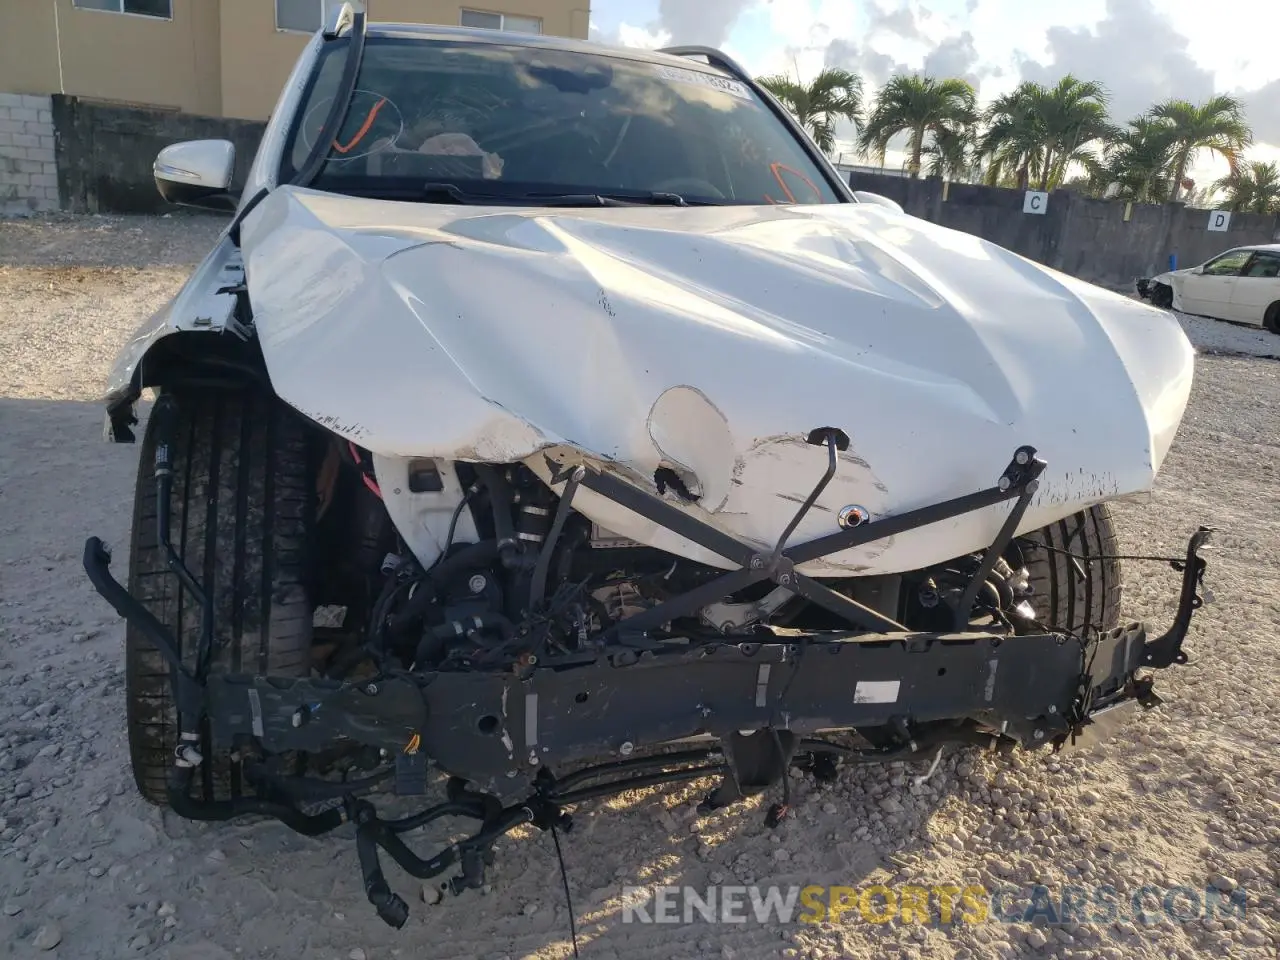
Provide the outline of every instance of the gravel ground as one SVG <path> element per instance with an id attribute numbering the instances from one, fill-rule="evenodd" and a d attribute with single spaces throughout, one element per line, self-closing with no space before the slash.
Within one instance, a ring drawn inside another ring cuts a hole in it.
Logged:
<path id="1" fill-rule="evenodd" d="M 1072 756 L 949 754 L 923 786 L 911 784 L 921 765 L 857 769 L 830 786 L 798 782 L 795 817 L 774 832 L 763 827 L 763 803 L 694 821 L 691 808 L 706 786 L 636 792 L 579 812 L 577 829 L 562 840 L 583 956 L 627 960 L 680 957 L 1163 958 L 1278 956 L 1280 843 L 1280 669 L 1280 501 L 1279 368 L 1280 338 L 1196 318 L 1181 318 L 1194 341 L 1213 352 L 1200 358 L 1192 406 L 1152 498 L 1120 505 L 1123 545 L 1133 552 L 1176 553 L 1199 521 L 1220 528 L 1209 572 L 1215 600 L 1202 611 L 1189 645 L 1191 663 L 1158 678 L 1166 705 L 1136 719 L 1109 744 Z M 412 905 L 410 924 L 398 933 L 380 923 L 364 900 L 349 830 L 316 842 L 265 821 L 203 827 L 162 814 L 135 796 L 123 731 L 123 626 L 87 584 L 78 560 L 87 534 L 125 543 L 137 448 L 102 444 L 97 393 L 115 352 L 137 323 L 175 291 L 221 226 L 215 218 L 56 218 L 0 223 L 0 768 L 0 956 L 123 957 L 509 958 L 570 956 L 567 911 L 550 837 L 529 835 L 503 843 L 490 891 L 436 905 L 422 900 L 415 882 L 391 867 L 389 881 Z M 633 925 L 620 922 L 622 885 L 659 882 L 703 886 L 709 883 L 999 885 L 1045 884 L 1056 899 L 1066 886 L 1114 885 L 1124 909 L 1113 921 L 1062 923 L 870 924 L 851 913 L 842 924 Z M 1126 905 L 1148 883 L 1161 892 L 1180 886 L 1245 891 L 1246 914 L 1178 920 L 1157 913 L 1145 924 Z M 1165 622 L 1171 616 L 1175 576 L 1165 568 L 1128 565 L 1125 614 Z"/>

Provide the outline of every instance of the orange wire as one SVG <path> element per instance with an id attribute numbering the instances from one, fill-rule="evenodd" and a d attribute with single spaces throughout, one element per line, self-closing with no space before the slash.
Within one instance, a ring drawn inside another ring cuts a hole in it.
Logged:
<path id="1" fill-rule="evenodd" d="M 372 107 L 363 124 L 350 141 L 345 145 L 339 144 L 335 138 L 332 148 L 339 153 L 345 154 L 351 151 L 368 133 L 381 109 L 387 102 L 387 98 L 382 98 Z"/>

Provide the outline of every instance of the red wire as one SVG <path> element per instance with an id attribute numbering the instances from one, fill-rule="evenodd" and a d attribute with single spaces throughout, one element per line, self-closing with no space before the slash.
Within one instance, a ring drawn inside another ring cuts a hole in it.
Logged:
<path id="1" fill-rule="evenodd" d="M 359 469 L 361 477 L 366 487 L 380 499 L 382 499 L 382 495 L 378 484 L 362 469 L 362 462 L 357 448 L 353 441 L 348 440 L 349 450 Z"/>

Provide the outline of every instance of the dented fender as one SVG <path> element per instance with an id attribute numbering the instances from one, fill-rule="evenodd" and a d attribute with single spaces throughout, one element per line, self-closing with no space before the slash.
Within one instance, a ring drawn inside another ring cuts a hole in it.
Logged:
<path id="1" fill-rule="evenodd" d="M 226 333 L 245 341 L 250 334 L 235 318 L 236 296 L 225 289 L 241 284 L 244 278 L 240 251 L 225 230 L 218 241 L 175 295 L 140 325 L 119 353 L 107 380 L 103 398 L 109 417 L 132 405 L 143 388 L 156 382 L 158 371 L 147 368 L 147 359 L 156 344 L 175 334 L 219 335 Z M 108 439 L 116 439 L 110 430 Z"/>

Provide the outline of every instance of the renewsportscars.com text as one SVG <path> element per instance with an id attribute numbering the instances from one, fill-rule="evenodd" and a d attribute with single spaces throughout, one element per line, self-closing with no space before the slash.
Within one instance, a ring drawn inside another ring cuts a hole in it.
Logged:
<path id="1" fill-rule="evenodd" d="M 1042 884 L 1027 887 L 938 884 L 926 885 L 907 884 L 891 886 L 769 886 L 721 885 L 699 888 L 684 886 L 624 886 L 622 901 L 623 923 L 806 923 L 863 921 L 870 923 L 970 924 L 987 923 L 1109 924 L 1123 919 L 1144 925 L 1166 917 L 1179 924 L 1209 916 L 1244 918 L 1247 902 L 1243 889 L 1226 894 L 1213 887 L 1147 885 L 1125 894 L 1112 885 L 1050 887 Z"/>

